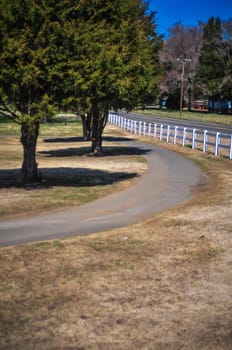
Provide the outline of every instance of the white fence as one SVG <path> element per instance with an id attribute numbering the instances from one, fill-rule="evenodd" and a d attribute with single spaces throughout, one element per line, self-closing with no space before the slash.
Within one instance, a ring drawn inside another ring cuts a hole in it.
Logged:
<path id="1" fill-rule="evenodd" d="M 115 113 L 109 113 L 109 122 L 112 124 L 122 128 L 129 132 L 140 135 L 149 137 L 153 137 L 155 139 L 164 140 L 167 142 L 172 142 L 175 144 L 180 144 L 183 146 L 191 147 L 193 149 L 199 149 L 204 152 L 208 152 L 212 153 L 216 156 L 222 156 L 229 157 L 229 159 L 232 159 L 232 133 L 231 135 L 218 132 L 214 132 L 206 130 L 202 131 L 203 130 L 189 128 L 187 127 L 175 126 L 157 123 L 149 123 L 128 119 Z"/>

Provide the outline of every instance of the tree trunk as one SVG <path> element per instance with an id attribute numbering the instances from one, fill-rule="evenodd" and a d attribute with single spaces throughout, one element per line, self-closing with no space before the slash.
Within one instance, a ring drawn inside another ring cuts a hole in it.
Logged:
<path id="1" fill-rule="evenodd" d="M 99 111 L 96 110 L 93 117 L 92 130 L 92 137 L 91 139 L 92 143 L 91 152 L 95 154 L 99 154 L 102 153 L 102 135 L 101 120 Z"/>
<path id="2" fill-rule="evenodd" d="M 91 152 L 97 155 L 102 153 L 103 149 L 102 144 L 102 137 L 103 131 L 107 123 L 108 117 L 108 110 L 109 112 L 108 106 L 101 108 L 100 109 L 98 105 L 94 105 L 92 109 L 92 137 L 91 139 L 92 143 Z"/>
<path id="3" fill-rule="evenodd" d="M 91 132 L 91 114 L 89 113 L 86 115 L 82 114 L 81 117 L 82 121 L 82 125 L 83 135 L 84 140 L 90 140 Z"/>
<path id="4" fill-rule="evenodd" d="M 36 148 L 37 140 L 39 133 L 39 123 L 36 122 L 33 126 L 24 123 L 21 127 L 21 142 L 23 146 L 23 162 L 21 171 L 22 173 L 22 181 L 25 183 L 30 183 L 35 181 L 38 180 L 38 167 L 36 161 Z"/>
<path id="5" fill-rule="evenodd" d="M 190 112 L 192 108 L 192 91 L 190 87 L 188 90 L 188 111 Z"/>
<path id="6" fill-rule="evenodd" d="M 97 138 L 93 137 L 92 138 L 92 143 L 91 152 L 95 154 L 96 155 L 98 155 L 102 153 L 103 152 L 102 143 L 102 136 L 98 136 Z"/>

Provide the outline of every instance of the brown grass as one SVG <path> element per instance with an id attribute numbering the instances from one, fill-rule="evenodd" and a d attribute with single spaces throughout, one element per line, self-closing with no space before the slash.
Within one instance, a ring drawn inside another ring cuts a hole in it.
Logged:
<path id="1" fill-rule="evenodd" d="M 106 150 L 102 157 L 92 157 L 89 155 L 90 149 L 90 142 L 82 142 L 66 138 L 61 138 L 54 142 L 51 138 L 46 139 L 42 138 L 38 139 L 37 154 L 37 161 L 39 165 L 39 171 L 43 178 L 43 182 L 29 186 L 21 186 L 19 182 L 21 164 L 22 162 L 22 148 L 18 138 L 14 136 L 0 137 L 0 194 L 1 198 L 0 205 L 0 219 L 3 220 L 11 216 L 32 215 L 39 212 L 82 204 L 117 191 L 125 189 L 136 177 L 141 175 L 145 171 L 147 167 L 145 159 L 132 150 L 127 153 L 123 152 L 123 148 L 113 141 L 103 142 Z"/>
<path id="2" fill-rule="evenodd" d="M 192 199 L 188 204 L 164 212 L 142 223 L 128 227 L 69 240 L 60 240 L 0 249 L 0 269 L 1 273 L 0 298 L 0 349 L 71 349 L 80 350 L 99 349 L 103 350 L 114 349 L 178 350 L 182 349 L 219 350 L 232 349 L 232 231 L 231 227 L 232 197 L 232 164 L 229 160 L 217 159 L 211 156 L 172 145 L 163 145 L 194 159 L 202 166 L 208 177 L 208 182 L 197 189 Z"/>

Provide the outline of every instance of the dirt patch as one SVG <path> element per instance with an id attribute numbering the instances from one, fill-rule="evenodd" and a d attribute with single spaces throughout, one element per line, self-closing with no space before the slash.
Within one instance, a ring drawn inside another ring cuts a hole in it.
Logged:
<path id="1" fill-rule="evenodd" d="M 188 204 L 164 212 L 142 223 L 128 227 L 70 240 L 60 240 L 0 249 L 0 267 L 2 279 L 0 287 L 0 349 L 102 349 L 121 349 L 176 350 L 183 349 L 206 350 L 210 349 L 219 350 L 232 349 L 232 279 L 231 275 L 232 259 L 232 232 L 231 228 L 232 196 L 232 162 L 176 147 L 175 150 L 192 157 L 203 166 L 209 181 L 202 185 Z"/>

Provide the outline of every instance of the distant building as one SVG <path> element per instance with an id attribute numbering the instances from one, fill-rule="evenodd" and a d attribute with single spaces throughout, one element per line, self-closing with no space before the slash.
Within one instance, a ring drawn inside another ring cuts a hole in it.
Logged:
<path id="1" fill-rule="evenodd" d="M 232 114 L 232 100 L 222 100 L 214 101 L 210 99 L 200 99 L 198 100 L 194 100 L 192 105 L 192 109 L 198 111 L 202 111 L 219 113 L 226 114 Z"/>
<path id="2" fill-rule="evenodd" d="M 198 111 L 208 111 L 209 107 L 209 100 L 207 99 L 197 99 L 199 100 L 194 100 L 192 104 L 192 109 Z"/>

